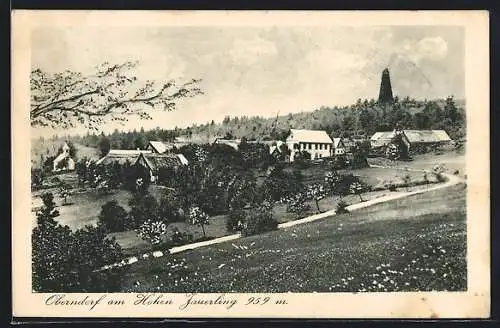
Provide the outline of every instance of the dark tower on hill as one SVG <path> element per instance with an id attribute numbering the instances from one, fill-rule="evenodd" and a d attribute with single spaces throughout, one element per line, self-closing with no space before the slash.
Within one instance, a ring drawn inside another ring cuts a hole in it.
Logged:
<path id="1" fill-rule="evenodd" d="M 389 103 L 393 102 L 393 96 L 391 84 L 389 71 L 388 68 L 385 68 L 382 73 L 381 83 L 380 88 L 378 102 L 381 103 Z"/>

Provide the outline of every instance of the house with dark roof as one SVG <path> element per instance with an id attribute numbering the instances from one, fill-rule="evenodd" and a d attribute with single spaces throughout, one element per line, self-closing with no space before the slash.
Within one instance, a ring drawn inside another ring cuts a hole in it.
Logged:
<path id="1" fill-rule="evenodd" d="M 135 163 L 139 156 L 139 155 L 144 154 L 151 153 L 151 150 L 129 150 L 115 149 L 111 149 L 105 156 L 96 161 L 96 165 L 108 165 L 116 162 L 122 165 L 124 165 L 127 161 L 131 164 Z"/>
<path id="2" fill-rule="evenodd" d="M 183 154 L 166 154 L 144 153 L 140 154 L 135 163 L 136 165 L 140 165 L 146 168 L 150 174 L 151 182 L 157 182 L 159 173 L 162 168 L 169 168 L 175 171 L 181 166 L 188 165 L 188 161 Z"/>
<path id="3" fill-rule="evenodd" d="M 311 159 L 317 159 L 327 157 L 331 157 L 333 154 L 333 141 L 325 131 L 321 130 L 307 130 L 291 129 L 288 138 L 286 139 L 286 143 L 291 152 L 290 155 L 290 161 L 293 162 L 295 157 L 299 152 L 306 151 L 311 155 Z"/>

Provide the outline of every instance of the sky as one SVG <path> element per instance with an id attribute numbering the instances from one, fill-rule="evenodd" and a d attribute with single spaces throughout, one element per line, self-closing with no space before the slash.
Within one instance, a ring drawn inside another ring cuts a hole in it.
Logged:
<path id="1" fill-rule="evenodd" d="M 174 78 L 180 82 L 199 77 L 205 95 L 180 102 L 177 111 L 159 113 L 150 121 L 132 119 L 125 126 L 105 125 L 104 131 L 137 129 L 184 127 L 213 120 L 220 121 L 226 116 L 257 115 L 269 117 L 303 111 L 310 111 L 323 106 L 350 105 L 360 98 L 378 98 L 382 70 L 387 67 L 390 71 L 393 93 L 401 97 L 408 96 L 419 99 L 441 98 L 452 95 L 459 99 L 465 97 L 464 40 L 464 28 L 453 26 L 365 26 L 261 27 L 172 26 L 168 27 L 108 27 L 40 28 L 32 31 L 32 67 L 54 73 L 68 69 L 90 74 L 96 66 L 104 62 L 119 63 L 129 60 L 138 60 L 137 75 L 140 80 L 149 79 L 161 82 Z M 41 129 L 32 129 L 35 135 L 49 133 Z"/>

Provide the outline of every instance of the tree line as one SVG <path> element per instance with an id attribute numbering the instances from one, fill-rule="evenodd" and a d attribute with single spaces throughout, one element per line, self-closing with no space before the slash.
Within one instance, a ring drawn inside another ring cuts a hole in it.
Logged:
<path id="1" fill-rule="evenodd" d="M 111 148 L 124 149 L 144 149 L 150 140 L 173 141 L 176 137 L 183 136 L 187 138 L 199 137 L 205 139 L 218 137 L 230 139 L 235 138 L 245 138 L 250 141 L 259 140 L 285 140 L 290 128 L 324 130 L 332 137 L 353 138 L 357 139 L 368 138 L 378 131 L 391 131 L 398 124 L 404 129 L 444 129 L 452 139 L 460 139 L 465 137 L 466 122 L 465 105 L 450 96 L 445 99 L 435 100 L 418 100 L 407 98 L 400 100 L 396 97 L 392 104 L 379 104 L 373 99 L 358 100 L 354 105 L 346 106 L 322 107 L 311 112 L 294 113 L 273 118 L 243 116 L 239 117 L 226 116 L 220 124 L 213 121 L 202 124 L 195 124 L 187 128 L 164 129 L 158 128 L 147 130 L 142 129 L 126 132 L 121 132 L 117 130 L 109 134 L 101 134 L 89 133 L 83 136 L 71 137 L 71 140 L 89 147 L 98 147 L 103 137 L 107 138 Z"/>

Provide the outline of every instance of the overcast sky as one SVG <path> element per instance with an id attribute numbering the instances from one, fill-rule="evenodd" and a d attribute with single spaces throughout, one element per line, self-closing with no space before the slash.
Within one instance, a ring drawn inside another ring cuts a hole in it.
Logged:
<path id="1" fill-rule="evenodd" d="M 464 98 L 464 30 L 459 27 L 430 26 L 414 27 L 328 27 L 294 28 L 284 27 L 223 27 L 103 28 L 95 27 L 34 30 L 32 34 L 32 66 L 52 73 L 67 69 L 92 73 L 92 68 L 103 62 L 118 63 L 127 60 L 139 60 L 138 77 L 156 80 L 202 78 L 201 87 L 207 94 L 181 103 L 176 112 L 158 114 L 153 121 L 131 121 L 121 129 L 185 126 L 212 120 L 221 121 L 225 115 L 269 116 L 312 110 L 321 106 L 348 105 L 360 98 L 377 98 L 379 89 L 381 72 L 387 66 L 390 70 L 393 92 L 397 95 L 431 99 L 453 95 L 457 98 Z M 110 131 L 117 126 L 107 126 L 104 131 Z"/>

